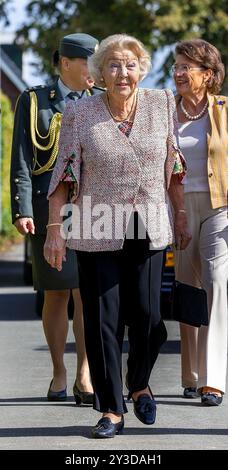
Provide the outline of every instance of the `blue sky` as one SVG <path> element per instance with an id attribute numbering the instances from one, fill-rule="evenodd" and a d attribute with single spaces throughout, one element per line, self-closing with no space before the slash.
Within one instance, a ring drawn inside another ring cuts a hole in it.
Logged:
<path id="1" fill-rule="evenodd" d="M 29 0 L 12 0 L 12 6 L 10 11 L 9 18 L 11 23 L 9 27 L 4 29 L 0 36 L 1 42 L 11 42 L 15 33 L 16 29 L 21 26 L 25 18 L 25 7 Z M 45 79 L 41 75 L 37 74 L 37 69 L 29 64 L 36 61 L 34 54 L 32 52 L 28 52 L 23 54 L 23 78 L 29 86 L 33 86 L 45 83 Z M 153 72 L 146 77 L 142 84 L 143 87 L 147 87 L 152 88 L 155 86 L 155 81 L 156 71 L 160 66 L 165 53 L 158 52 L 154 58 L 154 63 L 157 65 L 153 67 Z M 171 86 L 171 84 L 168 85 Z"/>

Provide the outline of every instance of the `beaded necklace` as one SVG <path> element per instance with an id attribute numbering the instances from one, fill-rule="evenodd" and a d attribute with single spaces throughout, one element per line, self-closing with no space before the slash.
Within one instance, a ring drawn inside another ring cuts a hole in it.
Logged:
<path id="1" fill-rule="evenodd" d="M 183 103 L 183 99 L 181 99 L 180 104 L 181 109 L 186 118 L 193 121 L 196 120 L 200 119 L 206 111 L 206 110 L 208 106 L 208 100 L 205 104 L 205 105 L 199 114 L 193 116 L 189 114 L 185 108 L 184 107 Z"/>

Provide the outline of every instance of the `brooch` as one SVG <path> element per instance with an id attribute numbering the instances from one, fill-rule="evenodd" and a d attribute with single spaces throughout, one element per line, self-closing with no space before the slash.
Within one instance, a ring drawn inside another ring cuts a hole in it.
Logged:
<path id="1" fill-rule="evenodd" d="M 49 99 L 51 100 L 55 99 L 56 95 L 56 90 L 51 90 L 49 94 Z"/>
<path id="2" fill-rule="evenodd" d="M 219 100 L 215 103 L 218 105 L 222 105 L 225 104 L 225 101 L 223 100 Z"/>

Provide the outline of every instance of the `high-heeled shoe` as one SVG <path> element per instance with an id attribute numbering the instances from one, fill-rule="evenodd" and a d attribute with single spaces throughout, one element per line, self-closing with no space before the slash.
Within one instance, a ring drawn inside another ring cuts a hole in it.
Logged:
<path id="1" fill-rule="evenodd" d="M 116 423 L 113 423 L 110 418 L 106 417 L 102 417 L 98 422 L 94 428 L 92 430 L 92 437 L 97 438 L 112 438 L 117 434 L 118 434 L 122 433 L 124 426 L 124 420 L 123 416 L 122 416 L 120 421 Z"/>
<path id="2" fill-rule="evenodd" d="M 91 405 L 93 404 L 93 398 L 94 394 L 90 392 L 84 392 L 80 391 L 80 390 L 76 384 L 76 382 L 75 381 L 73 388 L 73 392 L 76 404 L 78 406 L 82 404 Z"/>
<path id="3" fill-rule="evenodd" d="M 50 383 L 49 388 L 47 393 L 47 397 L 48 401 L 66 401 L 67 397 L 67 387 L 64 389 L 60 391 L 52 391 L 51 388 L 53 382 L 53 378 Z"/>

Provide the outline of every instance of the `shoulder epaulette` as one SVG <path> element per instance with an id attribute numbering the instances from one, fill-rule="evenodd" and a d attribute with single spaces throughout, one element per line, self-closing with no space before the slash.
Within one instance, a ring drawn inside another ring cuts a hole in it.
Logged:
<path id="1" fill-rule="evenodd" d="M 38 90 L 46 88 L 46 85 L 38 85 L 36 86 L 30 87 L 26 89 L 25 88 L 25 92 L 29 92 Z"/>

